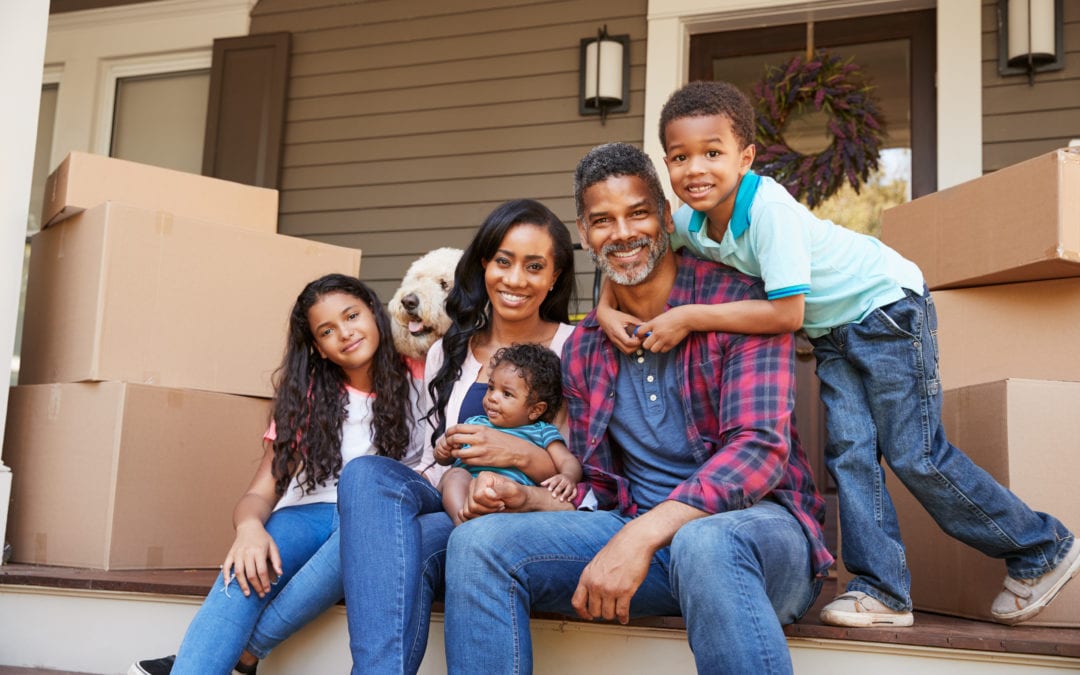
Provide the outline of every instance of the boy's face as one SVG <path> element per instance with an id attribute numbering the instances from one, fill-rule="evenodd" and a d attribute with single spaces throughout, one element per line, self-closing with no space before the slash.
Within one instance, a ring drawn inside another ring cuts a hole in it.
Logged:
<path id="1" fill-rule="evenodd" d="M 613 176 L 582 191 L 583 215 L 577 222 L 583 247 L 590 251 L 595 263 L 610 280 L 622 286 L 636 285 L 648 278 L 659 260 L 668 249 L 668 235 L 673 229 L 670 218 L 670 209 L 665 209 L 663 219 L 659 212 L 659 206 L 644 180 L 636 176 Z"/>
<path id="2" fill-rule="evenodd" d="M 734 131 L 730 120 L 725 114 L 679 118 L 669 122 L 665 130 L 666 152 L 664 160 L 668 170 L 673 190 L 681 200 L 695 210 L 706 213 L 713 221 L 718 216 L 726 216 L 721 222 L 726 224 L 733 208 L 739 180 L 750 168 L 755 155 L 754 143 L 743 148 Z"/>
<path id="3" fill-rule="evenodd" d="M 499 427 L 510 428 L 524 426 L 538 419 L 546 408 L 544 402 L 529 403 L 530 390 L 525 380 L 511 364 L 503 363 L 496 367 L 489 375 L 488 390 L 483 401 L 484 410 L 492 424 Z"/>

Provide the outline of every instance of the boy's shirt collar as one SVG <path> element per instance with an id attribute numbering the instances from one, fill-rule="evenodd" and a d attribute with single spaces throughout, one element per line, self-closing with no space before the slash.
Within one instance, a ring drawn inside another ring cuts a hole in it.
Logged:
<path id="1" fill-rule="evenodd" d="M 736 194 L 736 200 L 731 218 L 728 224 L 728 228 L 733 238 L 738 238 L 750 227 L 749 209 L 760 183 L 760 177 L 754 171 L 750 170 L 743 176 Z M 700 232 L 707 219 L 706 213 L 694 211 L 691 216 L 688 228 L 689 232 Z"/>

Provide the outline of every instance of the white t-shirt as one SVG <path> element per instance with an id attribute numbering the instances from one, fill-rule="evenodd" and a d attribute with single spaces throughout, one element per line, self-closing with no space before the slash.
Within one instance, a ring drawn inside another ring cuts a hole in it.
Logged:
<path id="1" fill-rule="evenodd" d="M 342 428 L 342 467 L 356 457 L 376 453 L 372 442 L 373 432 L 371 426 L 374 394 L 347 387 L 349 399 L 346 418 Z M 316 484 L 311 492 L 305 494 L 301 486 L 305 480 L 305 472 L 301 471 L 289 484 L 275 507 L 275 511 L 286 507 L 314 503 L 337 503 L 337 479 L 327 480 L 324 485 Z M 407 453 L 401 462 L 417 470 L 425 443 L 420 430 L 422 425 L 414 423 L 422 418 L 419 406 L 419 382 L 411 378 L 410 399 L 414 422 L 410 431 L 411 439 Z M 276 435 L 273 424 L 264 436 L 265 440 L 273 440 Z"/>

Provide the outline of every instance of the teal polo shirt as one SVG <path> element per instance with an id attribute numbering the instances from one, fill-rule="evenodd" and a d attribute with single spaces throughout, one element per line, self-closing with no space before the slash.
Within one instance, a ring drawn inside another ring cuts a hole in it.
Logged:
<path id="1" fill-rule="evenodd" d="M 699 257 L 728 265 L 744 273 L 763 279 L 767 296 L 770 300 L 801 294 L 805 296 L 804 328 L 810 337 L 818 337 L 841 325 L 860 322 L 873 310 L 904 298 L 904 288 L 922 294 L 924 286 L 923 276 L 918 267 L 875 238 L 849 230 L 814 215 L 771 178 L 760 176 L 750 171 L 740 181 L 732 216 L 722 240 L 718 243 L 708 237 L 706 215 L 683 206 L 674 213 L 675 230 L 672 246 L 685 248 Z"/>

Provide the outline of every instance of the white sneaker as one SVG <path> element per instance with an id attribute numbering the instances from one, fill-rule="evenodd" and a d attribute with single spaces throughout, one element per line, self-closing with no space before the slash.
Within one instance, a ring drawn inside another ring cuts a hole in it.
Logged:
<path id="1" fill-rule="evenodd" d="M 823 623 L 834 626 L 851 627 L 896 626 L 913 626 L 913 614 L 909 611 L 899 611 L 891 609 L 875 598 L 861 591 L 849 591 L 838 596 L 823 608 L 819 616 Z"/>
<path id="2" fill-rule="evenodd" d="M 1004 624 L 1013 625 L 1032 618 L 1050 603 L 1065 584 L 1080 571 L 1080 548 L 1074 540 L 1070 550 L 1056 567 L 1039 577 L 1031 579 L 1017 579 L 1007 576 L 1004 581 L 1003 589 L 992 602 L 991 612 L 995 620 Z"/>

